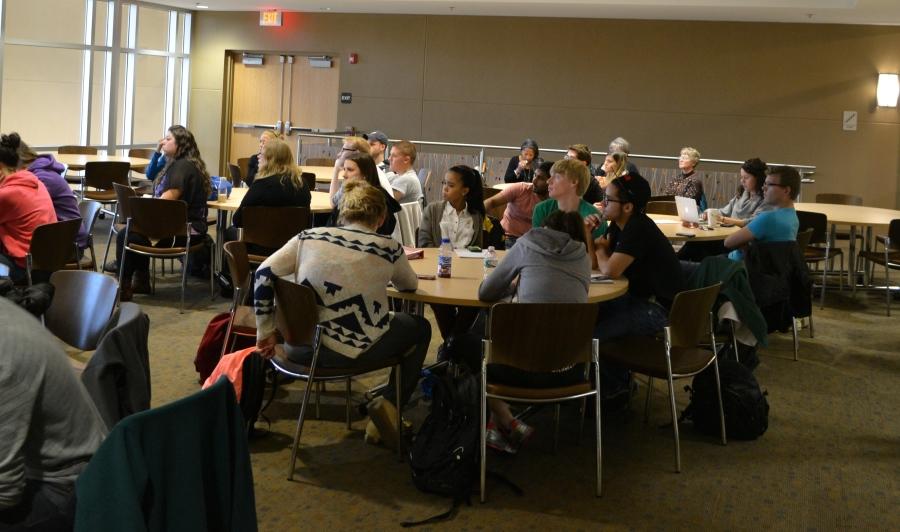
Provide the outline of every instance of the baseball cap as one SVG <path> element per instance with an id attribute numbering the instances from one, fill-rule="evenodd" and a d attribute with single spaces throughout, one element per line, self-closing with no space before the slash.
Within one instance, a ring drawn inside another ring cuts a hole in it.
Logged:
<path id="1" fill-rule="evenodd" d="M 388 145 L 388 138 L 386 134 L 380 131 L 373 131 L 367 135 L 367 140 L 374 140 L 380 142 L 381 144 Z"/>
<path id="2" fill-rule="evenodd" d="M 634 204 L 635 208 L 638 212 L 642 212 L 648 202 L 651 195 L 651 188 L 647 180 L 638 173 L 626 173 L 615 180 L 621 190 L 625 192 L 626 200 Z"/>

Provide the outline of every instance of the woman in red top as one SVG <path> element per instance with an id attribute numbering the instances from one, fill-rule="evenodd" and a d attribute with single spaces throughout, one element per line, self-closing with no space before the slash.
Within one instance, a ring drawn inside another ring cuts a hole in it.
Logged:
<path id="1" fill-rule="evenodd" d="M 9 269 L 8 275 L 15 283 L 22 280 L 26 277 L 25 258 L 29 250 L 33 232 L 37 226 L 57 222 L 56 214 L 48 191 L 35 175 L 27 170 L 17 170 L 19 162 L 18 150 L 22 140 L 16 132 L 0 136 L 0 263 Z"/>

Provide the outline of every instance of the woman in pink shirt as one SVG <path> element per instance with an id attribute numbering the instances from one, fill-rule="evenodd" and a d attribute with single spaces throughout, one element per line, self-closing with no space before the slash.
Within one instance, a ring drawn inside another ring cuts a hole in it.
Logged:
<path id="1" fill-rule="evenodd" d="M 506 205 L 501 224 L 506 235 L 506 250 L 514 244 L 516 239 L 522 236 L 532 228 L 532 215 L 535 205 L 548 198 L 548 191 L 549 171 L 553 163 L 543 161 L 535 171 L 532 183 L 519 182 L 510 184 L 500 192 L 485 201 L 485 208 L 489 211 L 494 208 Z"/>
<path id="2" fill-rule="evenodd" d="M 9 276 L 15 283 L 22 280 L 26 277 L 25 258 L 30 248 L 31 238 L 36 227 L 57 221 L 52 201 L 47 190 L 34 174 L 27 170 L 17 170 L 19 163 L 18 150 L 22 141 L 17 133 L 0 135 L 0 264 L 9 267 Z"/>

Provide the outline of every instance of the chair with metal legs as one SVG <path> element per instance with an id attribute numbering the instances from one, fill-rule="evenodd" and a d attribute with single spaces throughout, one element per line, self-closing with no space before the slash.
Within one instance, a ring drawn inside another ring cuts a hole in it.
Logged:
<path id="1" fill-rule="evenodd" d="M 858 255 L 858 260 L 865 261 L 864 266 L 867 270 L 870 262 L 873 266 L 873 274 L 874 272 L 874 264 L 879 264 L 885 267 L 885 286 L 886 308 L 887 316 L 890 316 L 890 312 L 892 293 L 891 295 L 890 269 L 900 269 L 900 219 L 895 219 L 890 222 L 888 234 L 876 236 L 876 240 L 884 245 L 882 250 L 864 251 Z"/>
<path id="2" fill-rule="evenodd" d="M 409 353 L 403 353 L 374 365 L 349 369 L 343 368 L 339 369 L 318 367 L 319 352 L 321 345 L 322 326 L 318 322 L 318 312 L 315 294 L 311 288 L 277 278 L 274 285 L 276 302 L 276 327 L 284 339 L 285 345 L 293 347 L 308 346 L 312 351 L 312 358 L 309 365 L 298 364 L 280 356 L 273 357 L 270 361 L 276 372 L 292 379 L 304 380 L 306 384 L 291 449 L 291 458 L 287 479 L 293 480 L 300 440 L 314 382 L 344 381 L 346 385 L 346 423 L 349 431 L 351 422 L 350 409 L 351 381 L 352 377 L 394 366 L 396 387 L 395 405 L 398 411 L 397 427 L 398 435 L 402 434 L 401 371 L 401 360 Z M 398 457 L 402 462 L 403 454 L 402 436 L 398 441 Z"/>
<path id="3" fill-rule="evenodd" d="M 665 327 L 663 337 L 634 336 L 614 339 L 599 345 L 599 358 L 605 362 L 648 376 L 648 394 L 645 406 L 645 417 L 649 412 L 652 378 L 661 378 L 667 380 L 675 448 L 675 471 L 681 472 L 680 444 L 677 409 L 675 399 L 674 380 L 691 377 L 713 365 L 715 373 L 718 393 L 722 445 L 727 444 L 716 348 L 714 319 L 712 309 L 721 287 L 721 282 L 708 287 L 681 292 L 676 295 L 669 316 L 669 325 Z M 699 347 L 707 333 L 711 348 Z"/>
<path id="4" fill-rule="evenodd" d="M 593 396 L 595 402 L 596 450 L 596 495 L 601 496 L 601 410 L 598 390 L 587 376 L 587 368 L 591 368 L 594 382 L 599 382 L 598 355 L 598 341 L 591 338 L 598 310 L 595 304 L 547 304 L 501 303 L 492 306 L 488 328 L 488 338 L 483 341 L 484 353 L 481 372 L 480 491 L 481 502 L 486 501 L 486 415 L 488 398 L 524 403 L 557 403 Z M 486 376 L 488 363 L 505 365 L 536 373 L 546 373 L 562 370 L 578 364 L 585 364 L 585 382 L 553 388 L 530 388 L 491 383 Z M 558 423 L 558 409 L 555 416 Z"/>
<path id="5" fill-rule="evenodd" d="M 78 252 L 76 237 L 82 223 L 81 217 L 69 220 L 41 225 L 34 229 L 31 240 L 29 250 L 26 256 L 26 265 L 27 283 L 30 287 L 34 281 L 34 272 L 39 271 L 48 275 L 53 272 L 64 269 L 67 263 L 73 256 L 77 256 Z"/>

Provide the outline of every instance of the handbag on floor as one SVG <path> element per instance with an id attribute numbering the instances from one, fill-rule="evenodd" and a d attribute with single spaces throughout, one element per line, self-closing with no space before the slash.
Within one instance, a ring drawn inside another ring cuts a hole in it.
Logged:
<path id="1" fill-rule="evenodd" d="M 220 359 L 230 316 L 229 312 L 218 314 L 211 319 L 204 333 L 199 345 L 194 362 L 195 368 L 199 375 L 199 382 L 203 383 L 210 376 Z M 239 336 L 235 338 L 233 350 L 237 350 L 251 346 L 256 342 L 254 338 Z"/>

